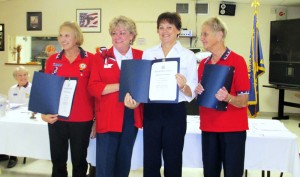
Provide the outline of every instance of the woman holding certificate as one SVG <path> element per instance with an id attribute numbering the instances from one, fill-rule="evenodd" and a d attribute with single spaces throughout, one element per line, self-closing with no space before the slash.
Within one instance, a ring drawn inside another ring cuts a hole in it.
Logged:
<path id="1" fill-rule="evenodd" d="M 160 169 L 162 165 L 162 155 L 164 162 L 164 177 L 182 177 L 182 154 L 184 142 L 184 138 L 186 131 L 186 110 L 185 103 L 186 101 L 191 102 L 196 95 L 194 91 L 197 84 L 197 69 L 196 58 L 193 52 L 183 47 L 177 39 L 180 33 L 181 25 L 181 17 L 176 13 L 165 12 L 165 13 L 160 14 L 157 20 L 157 32 L 160 38 L 161 42 L 159 45 L 144 51 L 143 58 L 145 60 L 165 59 L 166 62 L 170 58 L 180 58 L 180 65 L 179 72 L 174 76 L 179 90 L 178 103 L 148 103 L 144 104 L 144 119 L 143 123 L 144 147 L 144 177 L 160 177 Z M 125 98 L 124 102 L 127 107 L 134 108 L 139 104 L 128 93 Z"/>
<path id="2" fill-rule="evenodd" d="M 220 102 L 228 102 L 227 110 L 222 111 L 202 106 L 199 107 L 200 117 L 200 128 L 202 131 L 202 154 L 205 177 L 219 177 L 223 166 L 224 170 L 224 175 L 227 177 L 243 177 L 245 152 L 246 132 L 248 126 L 247 105 L 250 86 L 247 67 L 246 63 L 243 57 L 237 54 L 226 47 L 224 43 L 227 32 L 224 24 L 217 18 L 210 18 L 202 24 L 201 40 L 205 49 L 213 54 L 200 62 L 198 70 L 199 83 L 196 89 L 196 93 L 200 95 L 210 91 L 200 84 L 204 79 L 204 69 L 209 66 L 213 65 L 234 67 L 234 72 L 230 91 L 223 86 L 217 89 L 216 93 L 213 93 L 214 98 Z"/>
<path id="3" fill-rule="evenodd" d="M 138 129 L 142 127 L 142 107 L 140 106 L 133 110 L 125 107 L 123 102 L 119 102 L 120 72 L 122 60 L 137 59 L 141 59 L 143 52 L 131 47 L 137 35 L 137 29 L 134 21 L 124 16 L 120 16 L 113 19 L 110 23 L 109 28 L 109 32 L 111 36 L 113 46 L 109 49 L 104 48 L 100 48 L 100 52 L 95 54 L 95 58 L 88 87 L 90 92 L 96 99 L 96 166 L 96 177 L 128 177 L 131 165 L 131 159 L 134 143 L 137 135 Z"/>
<path id="4" fill-rule="evenodd" d="M 63 118 L 57 115 L 49 114 L 42 114 L 42 119 L 48 123 L 49 136 L 50 142 L 51 159 L 53 164 L 52 171 L 52 177 L 68 177 L 66 161 L 68 160 L 68 147 L 70 143 L 70 149 L 73 168 L 72 175 L 74 177 L 86 177 L 86 174 L 88 165 L 86 160 L 89 141 L 94 115 L 94 101 L 93 97 L 89 95 L 87 88 L 90 75 L 92 61 L 93 59 L 93 54 L 85 51 L 80 47 L 83 42 L 83 36 L 79 27 L 76 22 L 64 22 L 59 29 L 58 41 L 63 49 L 61 52 L 52 55 L 47 59 L 45 71 L 46 73 L 69 78 L 76 79 L 76 85 L 72 86 L 76 88 L 71 103 L 66 99 L 64 100 L 66 105 L 71 104 L 71 109 L 68 118 Z"/>

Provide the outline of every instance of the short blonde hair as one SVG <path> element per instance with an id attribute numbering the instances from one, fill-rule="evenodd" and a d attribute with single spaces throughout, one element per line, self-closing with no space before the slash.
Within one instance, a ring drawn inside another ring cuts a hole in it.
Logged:
<path id="1" fill-rule="evenodd" d="M 110 22 L 109 29 L 109 34 L 112 35 L 113 31 L 118 27 L 120 26 L 125 28 L 128 32 L 134 36 L 132 40 L 132 44 L 134 42 L 137 35 L 137 30 L 135 22 L 131 19 L 127 17 L 123 16 L 118 16 L 120 17 L 116 17 Z"/>
<path id="2" fill-rule="evenodd" d="M 67 21 L 65 22 L 64 23 L 60 25 L 59 29 L 59 33 L 61 31 L 63 27 L 67 27 L 71 29 L 71 31 L 72 29 L 75 35 L 76 45 L 81 46 L 83 44 L 84 40 L 82 32 L 79 26 L 76 22 Z"/>
<path id="3" fill-rule="evenodd" d="M 213 32 L 217 32 L 221 31 L 223 34 L 223 39 L 225 39 L 227 35 L 227 28 L 225 23 L 220 19 L 216 17 L 212 17 L 208 19 L 202 24 L 202 28 L 204 26 L 209 26 L 212 30 Z"/>
<path id="4" fill-rule="evenodd" d="M 13 72 L 13 76 L 16 80 L 17 77 L 17 75 L 19 72 L 23 72 L 26 73 L 29 77 L 29 71 L 23 66 L 18 66 L 18 68 L 17 66 Z"/>

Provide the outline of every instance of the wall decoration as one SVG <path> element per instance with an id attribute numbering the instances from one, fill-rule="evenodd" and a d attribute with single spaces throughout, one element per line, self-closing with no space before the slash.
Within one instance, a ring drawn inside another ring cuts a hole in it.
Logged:
<path id="1" fill-rule="evenodd" d="M 42 12 L 27 12 L 27 31 L 38 31 L 42 30 Z"/>
<path id="2" fill-rule="evenodd" d="M 76 19 L 83 33 L 84 32 L 88 33 L 97 32 L 101 32 L 101 9 L 77 9 L 76 12 Z"/>
<path id="3" fill-rule="evenodd" d="M 0 24 L 0 51 L 4 51 L 4 46 L 5 48 L 4 44 L 5 40 L 4 42 L 4 24 Z"/>

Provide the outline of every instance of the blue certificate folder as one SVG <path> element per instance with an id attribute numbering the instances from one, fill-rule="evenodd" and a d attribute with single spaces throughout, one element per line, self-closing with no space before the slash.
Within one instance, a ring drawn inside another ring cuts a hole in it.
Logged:
<path id="1" fill-rule="evenodd" d="M 215 96 L 219 89 L 223 87 L 223 86 L 230 92 L 233 77 L 234 73 L 234 67 L 221 65 L 211 64 L 205 64 L 202 78 L 201 83 L 204 89 L 204 90 L 201 95 L 198 95 L 197 100 L 198 105 L 204 107 L 211 108 L 222 111 L 226 111 L 228 103 L 223 101 L 218 101 Z"/>
<path id="2" fill-rule="evenodd" d="M 36 112 L 44 114 L 58 114 L 59 105 L 61 92 L 63 87 L 63 85 L 66 79 L 75 79 L 73 78 L 67 78 L 50 74 L 48 74 L 40 72 L 34 72 L 31 91 L 30 94 L 29 105 L 28 109 L 33 112 Z M 66 118 L 67 120 L 67 117 L 59 116 L 61 118 Z"/>
<path id="3" fill-rule="evenodd" d="M 176 100 L 150 100 L 149 97 L 149 89 L 152 66 L 154 63 L 159 62 L 177 61 L 178 62 L 177 73 L 179 72 L 180 64 L 180 58 L 165 58 L 167 59 L 145 60 L 123 60 L 121 66 L 120 86 L 119 97 L 119 101 L 123 103 L 126 93 L 130 93 L 133 98 L 138 102 L 143 103 L 177 103 L 178 101 L 178 87 L 176 88 L 177 90 Z"/>

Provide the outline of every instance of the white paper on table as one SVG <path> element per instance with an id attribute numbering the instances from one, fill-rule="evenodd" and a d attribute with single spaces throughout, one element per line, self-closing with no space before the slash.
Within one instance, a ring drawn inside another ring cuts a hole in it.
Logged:
<path id="1" fill-rule="evenodd" d="M 65 80 L 65 81 L 62 88 L 59 105 L 58 113 L 60 116 L 67 117 L 71 114 L 70 113 L 72 106 L 73 99 L 77 83 L 77 80 Z"/>
<path id="2" fill-rule="evenodd" d="M 23 103 L 10 103 L 9 106 L 10 110 L 14 110 L 20 108 L 20 107 L 26 105 Z"/>
<path id="3" fill-rule="evenodd" d="M 287 129 L 284 125 L 284 124 L 278 121 L 272 121 L 272 123 L 268 122 L 260 121 L 256 121 L 258 122 L 250 122 L 250 129 L 260 130 L 267 131 L 286 131 Z"/>
<path id="4" fill-rule="evenodd" d="M 167 61 L 163 62 L 158 62 L 153 64 L 151 70 L 149 94 L 149 99 L 153 101 L 153 100 L 157 100 L 172 101 L 176 100 L 177 94 L 177 82 L 175 76 L 177 74 L 178 68 L 178 62 L 174 61 Z"/>

